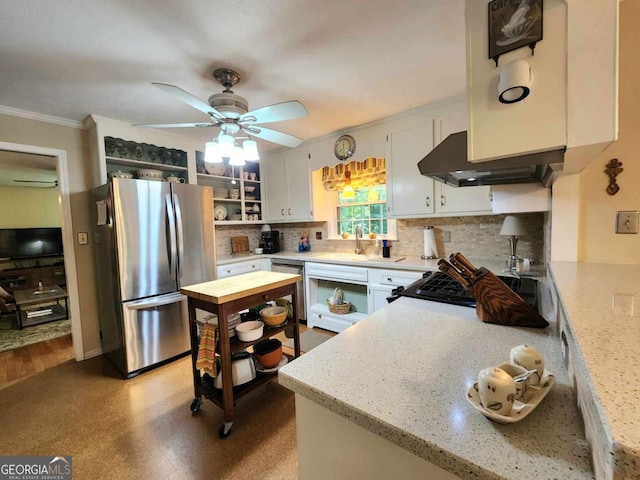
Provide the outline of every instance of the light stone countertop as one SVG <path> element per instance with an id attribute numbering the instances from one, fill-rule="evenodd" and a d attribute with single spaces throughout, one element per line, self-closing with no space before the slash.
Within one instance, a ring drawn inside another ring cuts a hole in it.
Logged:
<path id="1" fill-rule="evenodd" d="M 419 271 L 438 271 L 438 259 L 428 260 L 423 259 L 418 256 L 402 256 L 385 259 L 381 256 L 365 255 L 358 255 L 348 252 L 331 252 L 313 251 L 307 252 L 283 251 L 275 254 L 266 254 L 258 255 L 251 253 L 233 254 L 232 256 L 217 259 L 217 265 L 224 265 L 245 260 L 253 260 L 259 258 L 301 260 L 307 262 L 329 263 L 336 264 L 347 264 L 351 266 L 373 267 L 378 268 Z M 505 263 L 491 259 L 476 259 L 472 257 L 468 259 L 477 267 L 484 266 L 498 275 L 507 275 L 501 271 L 505 268 Z M 543 267 L 538 266 L 532 269 L 538 271 L 543 279 L 544 275 Z"/>
<path id="2" fill-rule="evenodd" d="M 280 369 L 279 381 L 284 386 L 426 460 L 462 478 L 511 479 L 553 478 L 572 479 L 593 478 L 587 446 L 568 373 L 563 365 L 560 342 L 555 324 L 544 330 L 507 327 L 482 323 L 473 309 L 409 298 L 401 298 Z M 542 403 L 527 418 L 514 424 L 502 425 L 490 421 L 472 407 L 466 399 L 466 390 L 475 383 L 479 370 L 508 361 L 511 347 L 523 343 L 532 344 L 545 355 L 547 370 L 557 376 L 557 382 Z"/>
<path id="3" fill-rule="evenodd" d="M 550 273 L 558 289 L 570 328 L 579 350 L 573 353 L 584 365 L 588 374 L 583 380 L 592 395 L 606 434 L 607 460 L 613 463 L 616 471 L 623 472 L 624 478 L 640 478 L 640 414 L 637 406 L 640 401 L 640 292 L 640 265 L 621 265 L 563 262 L 550 262 Z"/>

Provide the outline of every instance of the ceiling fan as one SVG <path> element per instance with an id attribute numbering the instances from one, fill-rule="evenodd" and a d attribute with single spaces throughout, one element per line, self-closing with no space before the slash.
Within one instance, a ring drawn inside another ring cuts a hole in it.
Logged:
<path id="1" fill-rule="evenodd" d="M 295 136 L 259 126 L 257 124 L 268 123 L 294 119 L 307 116 L 309 112 L 299 101 L 295 100 L 266 106 L 249 112 L 248 101 L 231 90 L 241 79 L 240 75 L 232 69 L 220 68 L 213 71 L 213 76 L 224 88 L 223 92 L 211 95 L 207 104 L 177 86 L 161 83 L 152 82 L 152 84 L 190 106 L 210 116 L 210 122 L 161 124 L 138 124 L 133 126 L 152 128 L 216 127 L 220 127 L 223 133 L 234 136 L 241 130 L 247 134 L 267 141 L 293 148 L 301 144 L 303 140 Z"/>

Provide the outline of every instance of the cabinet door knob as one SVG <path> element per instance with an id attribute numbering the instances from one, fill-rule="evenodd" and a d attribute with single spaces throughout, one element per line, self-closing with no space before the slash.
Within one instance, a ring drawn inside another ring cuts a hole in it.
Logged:
<path id="1" fill-rule="evenodd" d="M 256 267 L 256 265 L 252 265 L 251 267 L 255 269 Z"/>
<path id="2" fill-rule="evenodd" d="M 391 277 L 387 277 L 387 281 L 392 282 L 393 281 Z"/>
<path id="3" fill-rule="evenodd" d="M 430 207 L 430 196 L 427 196 L 426 199 L 426 206 L 429 207 Z"/>
<path id="4" fill-rule="evenodd" d="M 229 273 L 232 271 L 229 269 L 227 269 L 226 272 Z"/>
<path id="5" fill-rule="evenodd" d="M 441 206 L 445 206 L 446 204 L 446 197 L 443 195 L 441 195 Z"/>
<path id="6" fill-rule="evenodd" d="M 271 297 L 267 294 L 266 294 L 263 296 L 264 300 L 269 300 L 270 298 Z"/>

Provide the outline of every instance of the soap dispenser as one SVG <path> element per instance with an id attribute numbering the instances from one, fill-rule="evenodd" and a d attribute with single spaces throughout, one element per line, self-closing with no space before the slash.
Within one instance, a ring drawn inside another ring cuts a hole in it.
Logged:
<path id="1" fill-rule="evenodd" d="M 376 239 L 374 245 L 374 251 L 376 256 L 380 255 L 380 244 L 378 239 Z"/>

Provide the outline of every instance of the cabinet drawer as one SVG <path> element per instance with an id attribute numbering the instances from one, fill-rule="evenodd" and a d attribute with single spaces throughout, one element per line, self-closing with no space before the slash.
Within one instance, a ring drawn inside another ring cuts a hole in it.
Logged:
<path id="1" fill-rule="evenodd" d="M 261 270 L 260 260 L 256 260 L 254 261 L 248 261 L 235 263 L 224 265 L 219 265 L 217 268 L 217 278 L 219 279 L 259 270 Z"/>
<path id="2" fill-rule="evenodd" d="M 305 266 L 306 275 L 309 277 L 340 281 L 349 281 L 366 284 L 368 280 L 368 273 L 367 268 L 343 266 L 344 265 L 329 264 L 313 263 L 307 262 Z"/>
<path id="3" fill-rule="evenodd" d="M 379 284 L 397 286 L 406 286 L 422 277 L 422 272 L 414 271 L 408 271 L 388 269 L 369 269 L 369 282 Z"/>
<path id="4" fill-rule="evenodd" d="M 354 324 L 355 323 L 342 318 L 338 315 L 333 316 L 329 313 L 322 312 L 312 309 L 307 320 L 309 328 L 318 327 L 335 332 L 342 332 Z"/>

